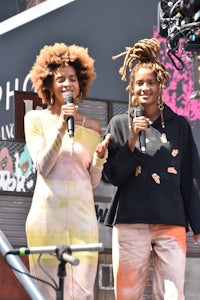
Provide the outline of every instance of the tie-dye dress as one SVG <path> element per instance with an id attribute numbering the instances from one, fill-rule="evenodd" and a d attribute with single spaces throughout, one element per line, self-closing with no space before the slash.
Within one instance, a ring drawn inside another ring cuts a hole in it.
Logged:
<path id="1" fill-rule="evenodd" d="M 32 159 L 37 171 L 37 178 L 31 206 L 26 222 L 26 230 L 28 247 L 55 246 L 65 245 L 67 246 L 94 243 L 98 243 L 98 225 L 94 207 L 93 188 L 97 186 L 101 178 L 101 174 L 106 158 L 100 159 L 95 155 L 95 149 L 100 140 L 100 135 L 93 130 L 81 126 L 75 125 L 75 135 L 73 139 L 68 136 L 67 128 L 64 132 L 58 129 L 59 118 L 55 115 L 50 114 L 48 110 L 31 110 L 25 116 L 25 131 L 26 143 Z M 98 256 L 98 252 L 73 252 L 73 256 L 77 257 L 80 261 L 79 266 L 73 266 L 69 263 L 66 263 L 66 276 L 64 282 L 64 299 L 69 300 L 76 300 L 93 299 L 93 287 L 96 273 Z M 58 269 L 59 261 L 56 256 L 46 254 L 41 257 L 42 264 L 50 275 L 58 282 Z M 29 255 L 30 271 L 32 275 L 50 281 L 38 265 L 38 254 Z M 53 288 L 46 284 L 37 281 L 38 285 L 48 300 L 56 300 L 56 294 Z"/>

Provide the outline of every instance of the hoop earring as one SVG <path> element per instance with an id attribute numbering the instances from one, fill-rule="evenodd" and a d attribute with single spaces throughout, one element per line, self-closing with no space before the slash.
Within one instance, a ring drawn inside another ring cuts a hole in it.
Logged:
<path id="1" fill-rule="evenodd" d="M 50 102 L 51 106 L 53 106 L 55 102 L 55 100 L 52 93 L 51 92 L 50 98 Z"/>

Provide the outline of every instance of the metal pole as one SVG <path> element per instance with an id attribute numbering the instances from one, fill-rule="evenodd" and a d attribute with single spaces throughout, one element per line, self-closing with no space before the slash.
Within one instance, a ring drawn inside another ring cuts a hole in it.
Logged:
<path id="1" fill-rule="evenodd" d="M 17 278 L 21 283 L 27 292 L 31 299 L 36 300 L 47 300 L 34 282 L 32 278 L 24 274 L 18 272 L 14 270 L 12 270 L 15 274 Z M 7 259 L 8 263 L 18 270 L 22 272 L 30 274 L 29 273 L 29 272 L 19 257 L 11 254 L 10 253 L 7 257 Z M 1 252 L 3 256 L 5 256 L 7 252 L 13 250 L 12 246 L 10 244 L 6 238 L 2 231 L 0 231 L 0 252 Z"/>

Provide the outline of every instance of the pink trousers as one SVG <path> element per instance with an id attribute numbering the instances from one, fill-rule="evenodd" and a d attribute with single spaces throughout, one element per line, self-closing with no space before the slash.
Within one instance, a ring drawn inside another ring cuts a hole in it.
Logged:
<path id="1" fill-rule="evenodd" d="M 129 224 L 118 224 L 113 227 L 112 256 L 116 300 L 142 300 L 146 284 L 148 279 L 149 261 L 151 253 L 153 258 L 153 267 L 154 271 L 153 275 L 152 294 L 152 300 L 184 300 L 184 284 L 186 257 L 186 232 L 185 227 L 178 226 L 164 225 Z"/>

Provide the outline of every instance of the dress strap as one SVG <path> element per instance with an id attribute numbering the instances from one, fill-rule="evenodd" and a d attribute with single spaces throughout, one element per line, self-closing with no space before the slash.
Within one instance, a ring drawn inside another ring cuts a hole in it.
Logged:
<path id="1" fill-rule="evenodd" d="M 86 126 L 85 125 L 86 118 L 87 117 L 83 116 L 82 127 Z"/>

